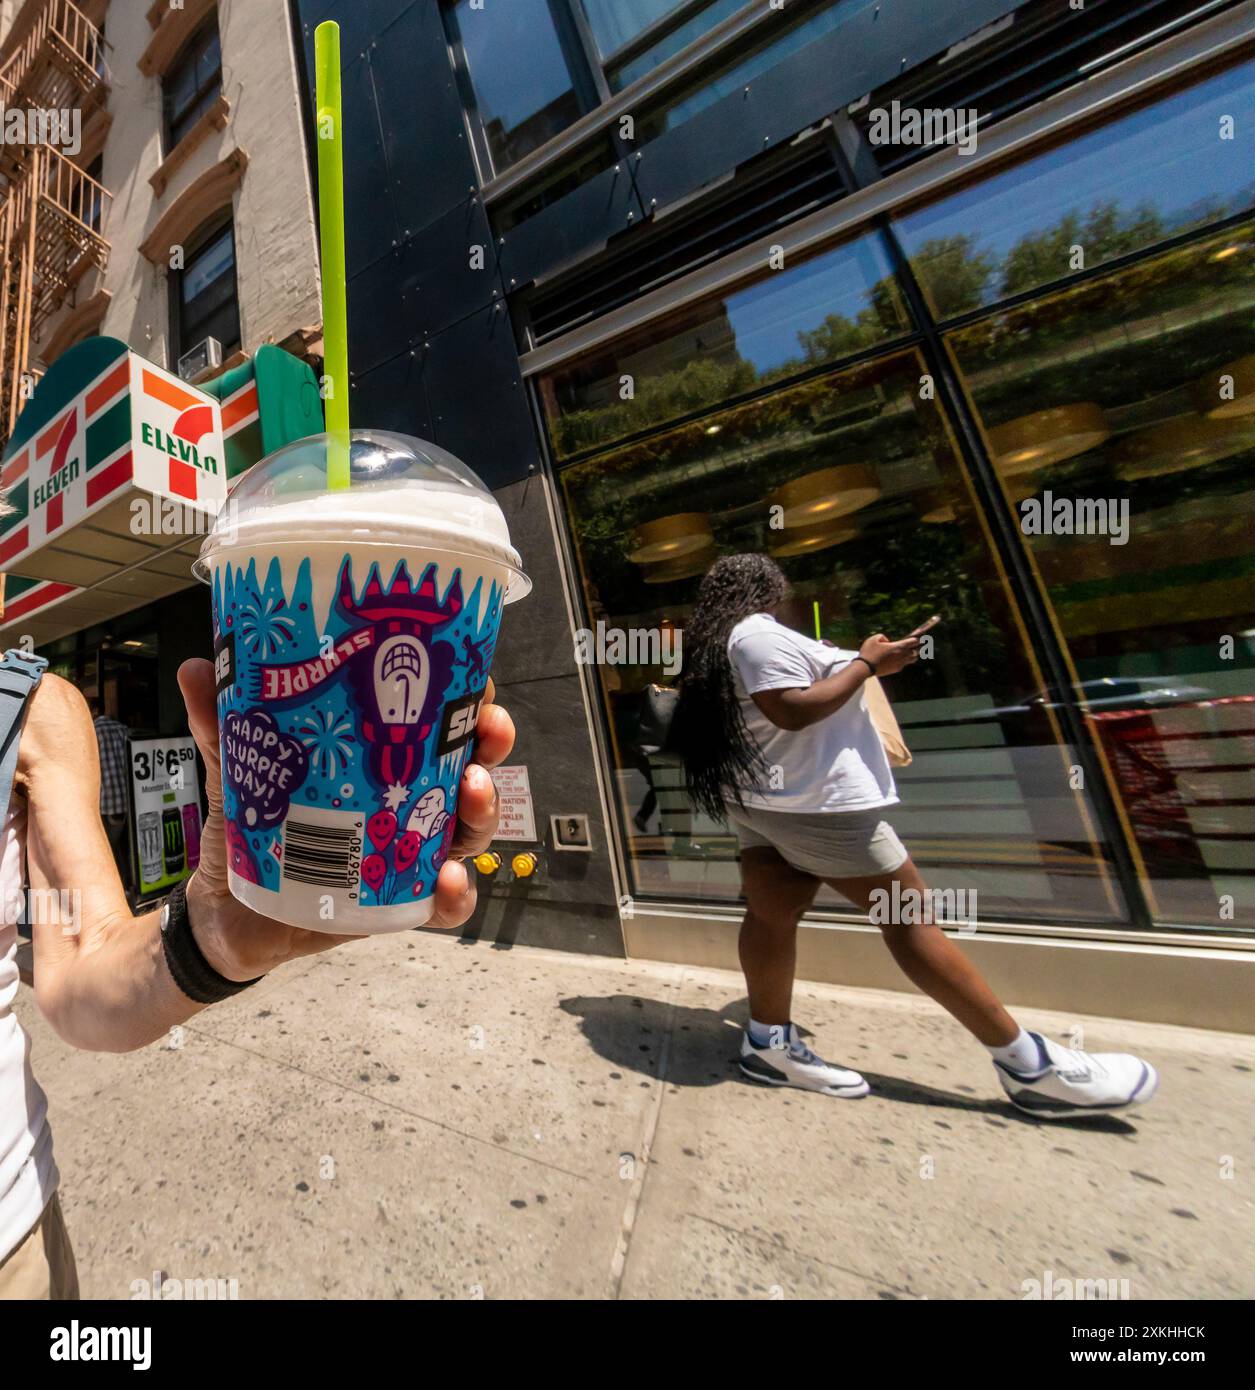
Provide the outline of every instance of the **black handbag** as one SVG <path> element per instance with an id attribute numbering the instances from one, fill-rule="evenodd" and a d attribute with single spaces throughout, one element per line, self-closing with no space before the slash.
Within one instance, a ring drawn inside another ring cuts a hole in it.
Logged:
<path id="1" fill-rule="evenodd" d="M 648 755 L 669 751 L 672 725 L 679 697 L 678 688 L 649 684 L 641 694 L 640 720 L 637 746 L 641 752 Z"/>

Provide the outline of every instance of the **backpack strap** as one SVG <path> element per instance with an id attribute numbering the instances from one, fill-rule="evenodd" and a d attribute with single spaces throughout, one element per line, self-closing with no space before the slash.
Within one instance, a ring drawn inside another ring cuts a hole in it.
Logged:
<path id="1" fill-rule="evenodd" d="M 47 659 L 12 649 L 5 652 L 0 660 L 0 819 L 6 813 L 17 767 L 19 743 L 28 699 L 37 686 L 48 664 Z"/>

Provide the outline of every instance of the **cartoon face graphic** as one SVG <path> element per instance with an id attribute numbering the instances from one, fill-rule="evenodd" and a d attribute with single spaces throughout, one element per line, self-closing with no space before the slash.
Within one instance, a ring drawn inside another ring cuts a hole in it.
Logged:
<path id="1" fill-rule="evenodd" d="M 430 682 L 430 661 L 426 651 L 417 637 L 406 634 L 397 634 L 386 639 L 375 654 L 374 665 L 375 700 L 384 724 L 414 725 L 419 723 Z"/>
<path id="2" fill-rule="evenodd" d="M 447 642 L 432 639 L 432 630 L 456 618 L 463 604 L 459 577 L 454 577 L 442 602 L 437 595 L 432 565 L 415 589 L 403 562 L 386 593 L 373 570 L 360 600 L 355 600 L 347 571 L 343 572 L 337 605 L 352 623 L 369 622 L 376 632 L 374 645 L 349 658 L 348 672 L 360 713 L 360 733 L 368 752 L 368 768 L 377 786 L 384 790 L 407 788 L 422 766 L 424 745 L 441 710 L 454 665 L 454 648 Z"/>

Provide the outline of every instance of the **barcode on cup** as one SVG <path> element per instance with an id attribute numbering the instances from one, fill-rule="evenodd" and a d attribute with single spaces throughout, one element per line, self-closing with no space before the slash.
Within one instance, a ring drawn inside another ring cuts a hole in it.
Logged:
<path id="1" fill-rule="evenodd" d="M 358 887 L 362 855 L 364 819 L 360 813 L 321 812 L 303 807 L 285 822 L 282 856 L 282 875 L 285 880 L 322 887 L 354 890 Z"/>

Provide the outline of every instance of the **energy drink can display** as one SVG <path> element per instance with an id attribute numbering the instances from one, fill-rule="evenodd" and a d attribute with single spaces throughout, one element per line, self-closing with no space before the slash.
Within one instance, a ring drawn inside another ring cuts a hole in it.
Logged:
<path id="1" fill-rule="evenodd" d="M 178 807 L 168 807 L 163 810 L 161 819 L 164 871 L 167 876 L 176 876 L 182 873 L 185 861 L 185 845 L 181 812 Z"/>
<path id="2" fill-rule="evenodd" d="M 183 831 L 186 850 L 186 864 L 189 871 L 198 867 L 201 822 L 199 805 L 192 803 L 182 806 Z"/>
<path id="3" fill-rule="evenodd" d="M 160 881 L 164 874 L 161 818 L 156 811 L 140 813 L 137 823 L 137 837 L 142 883 L 151 884 Z"/>

